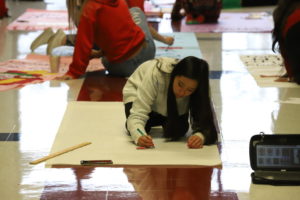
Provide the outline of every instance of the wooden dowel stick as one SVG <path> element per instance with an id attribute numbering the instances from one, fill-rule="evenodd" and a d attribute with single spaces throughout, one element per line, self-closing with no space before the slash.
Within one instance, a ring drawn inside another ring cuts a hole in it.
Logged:
<path id="1" fill-rule="evenodd" d="M 70 147 L 57 152 L 50 154 L 49 155 L 34 161 L 30 162 L 30 164 L 38 164 L 42 162 L 52 158 L 68 152 L 69 152 L 78 148 L 80 148 L 87 145 L 91 144 L 91 142 L 86 142 Z"/>

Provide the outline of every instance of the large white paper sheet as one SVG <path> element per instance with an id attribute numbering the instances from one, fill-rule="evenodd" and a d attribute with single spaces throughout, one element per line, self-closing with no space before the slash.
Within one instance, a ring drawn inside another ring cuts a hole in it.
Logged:
<path id="1" fill-rule="evenodd" d="M 282 57 L 279 55 L 271 54 L 268 54 L 264 55 L 241 55 L 240 58 L 241 60 L 245 65 L 250 74 L 252 75 L 256 82 L 258 86 L 263 87 L 268 87 L 289 88 L 297 88 L 300 86 L 295 83 L 289 82 L 282 82 L 274 81 L 279 78 L 275 76 L 285 75 L 285 69 L 284 69 Z M 261 77 L 264 76 L 266 77 Z"/>
<path id="2" fill-rule="evenodd" d="M 286 100 L 281 100 L 278 102 L 285 104 L 300 104 L 300 98 L 295 97 L 291 97 Z"/>
<path id="3" fill-rule="evenodd" d="M 155 149 L 137 150 L 130 136 L 127 135 L 125 128 L 125 121 L 124 106 L 122 102 L 69 102 L 61 124 L 54 142 L 50 153 L 54 153 L 63 149 L 85 142 L 92 142 L 92 144 L 75 150 L 51 159 L 46 162 L 46 167 L 54 167 L 60 165 L 69 166 L 80 165 L 80 160 L 113 160 L 113 166 L 149 165 L 153 166 L 157 165 L 176 166 L 212 166 L 221 167 L 221 161 L 217 146 L 216 145 L 206 146 L 201 149 L 189 149 L 186 145 L 186 141 L 171 142 L 167 142 L 162 138 L 154 138 Z"/>
<path id="4" fill-rule="evenodd" d="M 162 35 L 170 36 L 174 37 L 174 44 L 170 46 L 156 40 L 154 41 L 155 43 L 156 49 L 156 53 L 155 57 L 170 57 L 180 59 L 182 59 L 188 56 L 194 56 L 199 58 L 203 57 L 196 37 L 195 33 L 185 32 L 175 32 L 173 33 L 165 33 Z"/>

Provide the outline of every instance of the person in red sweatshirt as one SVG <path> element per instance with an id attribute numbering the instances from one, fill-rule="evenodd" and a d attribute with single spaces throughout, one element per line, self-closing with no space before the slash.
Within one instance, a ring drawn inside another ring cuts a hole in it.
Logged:
<path id="1" fill-rule="evenodd" d="M 145 12 L 144 7 L 144 0 L 126 0 L 127 3 L 129 8 L 135 7 L 139 7 L 143 12 Z"/>
<path id="2" fill-rule="evenodd" d="M 137 67 L 143 62 L 154 58 L 155 54 L 155 45 L 148 26 L 145 15 L 141 9 L 136 7 L 128 9 L 127 3 L 123 0 L 85 0 L 80 8 L 81 8 L 81 13 L 77 33 L 74 53 L 72 62 L 67 73 L 58 79 L 65 80 L 77 78 L 84 74 L 90 59 L 90 55 L 94 44 L 96 44 L 100 49 L 103 64 L 110 75 L 117 76 L 126 77 L 130 76 Z M 72 8 L 76 10 L 78 7 L 76 0 L 67 0 L 69 15 L 72 13 Z"/>
<path id="3" fill-rule="evenodd" d="M 0 0 L 0 19 L 4 17 L 8 17 L 9 15 L 8 14 L 8 10 L 5 3 L 5 0 Z"/>

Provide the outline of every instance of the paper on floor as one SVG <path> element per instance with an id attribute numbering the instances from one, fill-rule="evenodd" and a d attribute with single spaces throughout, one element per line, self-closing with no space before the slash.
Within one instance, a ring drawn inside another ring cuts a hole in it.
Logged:
<path id="1" fill-rule="evenodd" d="M 46 166 L 50 167 L 56 165 L 80 165 L 80 160 L 112 160 L 115 166 L 145 165 L 190 166 L 221 166 L 221 159 L 216 145 L 206 146 L 202 149 L 188 149 L 185 141 L 175 142 L 168 142 L 167 144 L 163 138 L 154 138 L 156 149 L 138 150 L 130 137 L 126 134 L 125 125 L 125 120 L 124 107 L 122 102 L 70 102 L 67 108 L 50 153 L 53 153 L 74 145 L 84 142 L 92 142 L 92 144 L 76 150 L 51 159 L 46 162 Z"/>

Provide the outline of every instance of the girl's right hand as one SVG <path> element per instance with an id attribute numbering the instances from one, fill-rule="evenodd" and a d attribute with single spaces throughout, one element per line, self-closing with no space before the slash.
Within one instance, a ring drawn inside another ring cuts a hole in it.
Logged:
<path id="1" fill-rule="evenodd" d="M 168 45 L 173 45 L 174 41 L 174 37 L 170 37 L 166 36 L 165 38 L 164 36 L 164 43 Z"/>
<path id="2" fill-rule="evenodd" d="M 152 136 L 146 135 L 148 136 L 143 136 L 139 137 L 138 141 L 137 145 L 138 143 L 138 146 L 147 147 L 147 148 L 155 146 L 154 145 L 153 141 L 151 137 Z"/>

